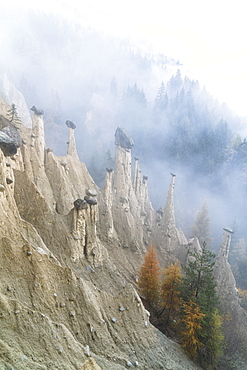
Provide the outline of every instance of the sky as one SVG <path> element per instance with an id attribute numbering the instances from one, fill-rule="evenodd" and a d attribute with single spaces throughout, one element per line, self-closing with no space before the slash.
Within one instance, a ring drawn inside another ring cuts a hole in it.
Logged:
<path id="1" fill-rule="evenodd" d="M 97 15 L 97 22 L 102 28 L 113 30 L 121 35 L 141 40 L 145 40 L 153 45 L 153 49 L 179 60 L 193 76 L 210 92 L 221 101 L 226 101 L 230 108 L 240 115 L 247 115 L 247 108 L 245 92 L 247 84 L 247 46 L 246 37 L 247 33 L 246 10 L 246 1 L 235 1 L 209 0 L 205 1 L 195 0 L 152 1 L 128 0 L 123 2 L 115 1 L 105 1 L 91 0 L 90 5 Z M 101 23 L 101 16 L 107 20 L 107 24 Z"/>
<path id="2" fill-rule="evenodd" d="M 152 50 L 173 58 L 184 65 L 188 76 L 198 80 L 201 86 L 205 86 L 208 91 L 221 102 L 226 102 L 231 110 L 241 116 L 247 116 L 247 106 L 245 92 L 247 84 L 247 46 L 246 37 L 247 33 L 246 10 L 245 1 L 241 0 L 228 1 L 216 0 L 168 0 L 127 0 L 123 1 L 113 0 L 52 0 L 36 3 L 30 0 L 8 0 L 8 7 L 38 7 L 58 13 L 58 12 L 106 33 L 132 40 L 146 48 L 152 46 Z"/>

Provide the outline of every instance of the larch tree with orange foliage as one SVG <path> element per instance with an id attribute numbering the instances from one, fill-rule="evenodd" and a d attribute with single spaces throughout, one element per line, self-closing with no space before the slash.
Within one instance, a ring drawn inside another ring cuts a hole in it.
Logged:
<path id="1" fill-rule="evenodd" d="M 139 273 L 138 288 L 139 286 L 140 295 L 144 297 L 153 308 L 157 309 L 159 305 L 160 297 L 160 267 L 155 247 L 151 245 L 147 251 L 144 257 L 144 261 L 140 269 Z"/>
<path id="2" fill-rule="evenodd" d="M 180 306 L 181 301 L 180 294 L 180 288 L 182 276 L 181 269 L 179 262 L 175 263 L 177 264 L 172 264 L 167 268 L 164 269 L 163 281 L 161 287 L 161 295 L 162 303 L 164 306 L 162 313 L 165 309 L 166 313 L 166 317 L 165 326 L 168 325 L 171 318 L 175 319 L 175 315 L 178 311 Z"/>
<path id="3" fill-rule="evenodd" d="M 184 316 L 183 314 L 182 324 L 184 328 L 181 334 L 181 343 L 183 347 L 184 347 L 190 358 L 195 359 L 198 355 L 199 348 L 204 344 L 200 342 L 199 337 L 200 330 L 202 329 L 202 321 L 205 315 L 201 313 L 198 305 L 194 302 L 191 299 L 188 303 L 184 302 L 183 306 Z"/>

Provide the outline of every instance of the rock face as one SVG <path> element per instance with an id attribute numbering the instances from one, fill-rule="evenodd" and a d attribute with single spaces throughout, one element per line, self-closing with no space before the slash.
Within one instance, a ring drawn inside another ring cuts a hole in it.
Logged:
<path id="1" fill-rule="evenodd" d="M 79 370 L 101 370 L 101 369 L 97 364 L 93 358 L 91 358 L 85 362 Z"/>
<path id="2" fill-rule="evenodd" d="M 2 74 L 4 75 L 0 75 L 0 91 L 2 92 L 1 96 L 7 103 L 11 105 L 13 102 L 17 108 L 18 115 L 21 119 L 22 123 L 27 127 L 31 127 L 31 120 L 30 113 L 23 95 L 10 81 L 6 73 Z"/>
<path id="3" fill-rule="evenodd" d="M 223 234 L 222 240 L 218 256 L 215 267 L 215 276 L 217 283 L 217 289 L 220 296 L 226 301 L 230 304 L 230 300 L 231 301 L 237 302 L 237 294 L 236 283 L 229 264 L 228 261 L 228 257 L 230 246 L 232 230 L 225 228 Z"/>
<path id="4" fill-rule="evenodd" d="M 188 242 L 182 230 L 177 228 L 176 225 L 174 207 L 174 195 L 175 179 L 175 175 L 171 174 L 171 181 L 168 192 L 164 209 L 159 209 L 155 214 L 151 227 L 151 231 L 149 239 L 156 245 L 162 256 L 162 258 L 167 264 L 175 262 L 176 259 L 179 259 L 181 263 L 185 264 L 188 253 L 188 251 L 191 247 L 191 243 Z"/>
<path id="5" fill-rule="evenodd" d="M 74 133 L 75 125 L 72 128 L 72 123 L 71 121 L 68 122 L 71 122 L 68 126 L 68 141 L 67 154 L 73 157 L 78 159 L 79 160 L 77 153 L 75 139 Z"/>
<path id="6" fill-rule="evenodd" d="M 22 145 L 22 141 L 21 137 L 19 133 L 14 127 L 10 126 L 6 126 L 0 131 L 6 133 L 15 143 L 16 144 L 16 148 L 18 148 Z"/>
<path id="7" fill-rule="evenodd" d="M 231 240 L 232 230 L 228 228 L 224 228 L 221 245 L 215 266 L 214 274 L 217 285 L 217 289 L 220 300 L 220 304 L 221 310 L 227 318 L 224 322 L 224 329 L 226 341 L 226 358 L 234 360 L 238 363 L 237 368 L 243 370 L 246 368 L 247 359 L 246 355 L 243 359 L 243 353 L 246 353 L 246 343 L 247 321 L 247 312 L 240 306 L 238 292 L 236 288 L 236 282 L 229 263 L 228 262 L 228 257 Z"/>
<path id="8" fill-rule="evenodd" d="M 182 231 L 176 228 L 173 201 L 175 175 L 172 175 L 165 208 L 156 213 L 148 197 L 148 177 L 142 175 L 137 157 L 135 161 L 133 179 L 131 150 L 134 140 L 122 129 L 116 129 L 116 160 L 114 169 L 107 169 L 104 189 L 98 189 L 83 163 L 79 160 L 76 149 L 74 127 L 68 123 L 68 148 L 66 156 L 58 157 L 45 147 L 43 116 L 34 111 L 31 128 L 20 125 L 19 134 L 23 144 L 16 147 L 16 153 L 8 157 L 0 148 L 0 214 L 1 224 L 0 247 L 0 311 L 1 329 L 0 346 L 1 350 L 0 367 L 24 369 L 122 369 L 133 366 L 143 369 L 165 369 L 190 370 L 198 368 L 185 355 L 180 346 L 170 340 L 149 323 L 149 314 L 145 309 L 136 290 L 136 277 L 148 244 L 155 242 L 162 267 L 178 258 L 185 263 L 189 248 L 200 248 L 198 240 L 187 241 Z M 224 240 L 217 265 L 219 289 L 227 294 L 221 274 L 228 269 L 227 260 L 228 242 Z M 3 107 L 1 121 L 3 126 L 8 126 L 5 107 Z M 236 292 L 231 301 L 236 303 Z"/>
<path id="9" fill-rule="evenodd" d="M 24 369 L 123 369 L 132 365 L 145 369 L 196 369 L 195 365 L 186 357 L 181 347 L 162 334 L 149 323 L 149 317 L 135 289 L 135 276 L 140 266 L 150 233 L 155 213 L 147 196 L 147 179 L 142 177 L 139 170 L 134 187 L 131 176 L 131 151 L 122 142 L 117 144 L 115 170 L 106 172 L 105 187 L 100 191 L 90 176 L 84 164 L 79 161 L 73 135 L 74 129 L 69 127 L 69 150 L 65 157 L 56 157 L 51 150 L 46 150 L 42 116 L 33 112 L 31 129 L 20 124 L 20 133 L 23 143 L 11 157 L 6 157 L 0 149 L 0 211 L 1 225 L 0 248 L 0 311 L 1 329 L 0 346 L 1 350 L 0 367 Z"/>
<path id="10" fill-rule="evenodd" d="M 5 156 L 11 156 L 16 154 L 17 152 L 17 145 L 14 139 L 13 139 L 6 133 L 2 131 L 0 131 L 0 147 L 3 152 Z"/>

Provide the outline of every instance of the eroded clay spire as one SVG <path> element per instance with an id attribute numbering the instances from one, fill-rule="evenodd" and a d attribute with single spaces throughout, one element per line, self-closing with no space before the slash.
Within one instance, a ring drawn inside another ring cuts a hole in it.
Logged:
<path id="1" fill-rule="evenodd" d="M 70 155 L 79 160 L 76 148 L 76 145 L 74 131 L 76 127 L 76 126 L 72 121 L 68 120 L 67 119 L 66 124 L 68 128 L 68 141 L 67 154 Z"/>
<path id="2" fill-rule="evenodd" d="M 32 140 L 32 144 L 31 144 L 35 149 L 38 157 L 42 165 L 44 165 L 45 149 L 44 127 L 43 115 L 43 111 L 38 109 L 34 106 L 31 109 L 34 113 L 32 117 L 32 136 L 31 134 Z"/>
<path id="3" fill-rule="evenodd" d="M 232 229 L 224 228 L 222 240 L 219 252 L 214 268 L 214 272 L 215 280 L 217 284 L 217 289 L 218 293 L 221 298 L 222 302 L 226 304 L 231 306 L 231 304 L 236 305 L 237 299 L 237 295 L 236 282 L 229 263 L 228 261 L 228 257 L 231 239 Z"/>
<path id="4" fill-rule="evenodd" d="M 113 234 L 114 229 L 114 225 L 112 212 L 113 202 L 113 169 L 111 168 L 106 168 L 106 177 L 104 186 L 103 191 L 104 197 L 104 201 L 102 205 L 102 209 L 104 206 L 104 209 L 102 214 L 103 220 L 103 224 L 100 226 L 105 230 L 107 237 L 107 238 L 111 238 Z"/>
<path id="5" fill-rule="evenodd" d="M 117 128 L 115 135 L 116 153 L 115 171 L 114 188 L 117 193 L 121 196 L 125 198 L 128 203 L 129 194 L 132 188 L 131 173 L 131 149 L 134 144 L 132 139 L 129 135 L 125 130 L 121 128 Z"/>
<path id="6" fill-rule="evenodd" d="M 162 218 L 162 225 L 165 230 L 170 237 L 172 234 L 176 233 L 175 219 L 174 206 L 174 196 L 173 198 L 174 193 L 175 179 L 175 175 L 171 173 L 172 177 L 165 206 L 164 211 Z"/>
<path id="7" fill-rule="evenodd" d="M 233 231 L 232 230 L 228 228 L 223 228 L 224 231 L 220 248 L 219 254 L 219 258 L 222 257 L 224 257 L 227 261 L 228 259 L 229 252 L 231 240 L 231 236 L 233 233 Z"/>
<path id="8" fill-rule="evenodd" d="M 136 156 L 134 159 L 135 159 L 134 176 L 133 183 L 133 187 L 136 194 L 139 194 L 140 190 L 141 176 L 141 172 L 139 168 L 139 160 Z"/>

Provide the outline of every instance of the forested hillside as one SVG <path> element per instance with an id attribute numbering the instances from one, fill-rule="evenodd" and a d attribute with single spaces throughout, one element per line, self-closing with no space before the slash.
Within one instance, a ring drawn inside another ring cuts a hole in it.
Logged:
<path id="1" fill-rule="evenodd" d="M 127 40 L 120 40 L 101 35 L 94 30 L 89 30 L 80 25 L 51 14 L 36 13 L 31 11 L 16 14 L 13 10 L 11 14 L 2 11 L 0 19 L 6 33 L 1 42 L 3 53 L 0 66 L 0 74 L 6 76 L 24 96 L 29 108 L 35 105 L 43 109 L 46 135 L 46 144 L 54 149 L 55 154 L 63 154 L 66 131 L 65 120 L 70 119 L 77 125 L 76 136 L 79 157 L 86 164 L 97 185 L 103 186 L 106 166 L 112 166 L 114 149 L 112 134 L 119 125 L 129 131 L 135 142 L 133 152 L 140 160 L 148 180 L 150 196 L 154 207 L 158 209 L 164 203 L 163 194 L 169 180 L 169 172 L 177 174 L 175 203 L 178 227 L 182 228 L 189 238 L 196 213 L 207 199 L 208 204 L 212 247 L 218 250 L 222 227 L 228 226 L 234 228 L 234 242 L 231 260 L 237 279 L 243 289 L 247 289 L 247 283 L 241 272 L 247 265 L 247 257 L 245 243 L 247 239 L 245 222 L 246 212 L 247 143 L 242 131 L 245 121 L 232 113 L 228 107 L 214 99 L 205 87 L 188 75 L 185 66 L 165 54 L 155 55 L 133 45 Z M 10 96 L 2 84 L 0 88 L 1 96 L 8 100 Z M 241 267 L 238 251 L 241 242 Z M 18 111 L 18 101 L 9 101 L 10 104 L 15 103 Z"/>

